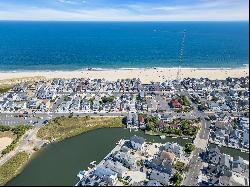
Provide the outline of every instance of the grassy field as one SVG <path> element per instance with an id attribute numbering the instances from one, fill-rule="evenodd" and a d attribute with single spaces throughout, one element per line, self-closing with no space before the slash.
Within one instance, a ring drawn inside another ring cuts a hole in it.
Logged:
<path id="1" fill-rule="evenodd" d="M 72 137 L 88 131 L 100 128 L 122 127 L 122 118 L 118 117 L 91 117 L 88 116 L 84 117 L 60 117 L 50 120 L 48 124 L 40 129 L 39 130 L 37 134 L 38 137 L 42 139 L 51 141 L 52 140 L 60 141 L 64 139 Z"/>
<path id="2" fill-rule="evenodd" d="M 2 186 L 8 182 L 10 180 L 17 175 L 24 164 L 28 161 L 29 157 L 29 155 L 25 152 L 20 152 L 14 156 L 4 164 L 0 167 L 0 186 Z"/>
<path id="3" fill-rule="evenodd" d="M 31 82 L 42 80 L 46 80 L 46 77 L 40 76 L 36 76 L 32 77 L 28 77 L 16 78 L 8 79 L 0 80 L 0 87 L 3 86 L 12 86 L 19 83 L 28 82 L 28 83 Z"/>
<path id="4" fill-rule="evenodd" d="M 0 85 L 0 94 L 2 94 L 8 92 L 10 89 L 11 91 L 12 86 L 8 85 Z"/>

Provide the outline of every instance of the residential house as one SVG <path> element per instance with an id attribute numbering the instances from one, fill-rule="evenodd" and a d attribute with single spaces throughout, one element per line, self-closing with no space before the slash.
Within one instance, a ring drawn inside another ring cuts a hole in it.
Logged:
<path id="1" fill-rule="evenodd" d="M 148 106 L 147 110 L 150 112 L 156 112 L 158 108 L 157 105 L 158 107 L 157 101 L 154 99 L 149 99 L 151 100 L 147 100 L 147 108 Z"/>
<path id="2" fill-rule="evenodd" d="M 41 103 L 39 107 L 40 109 L 44 111 L 44 110 L 48 110 L 50 107 L 50 100 L 46 99 L 44 99 Z"/>
<path id="3" fill-rule="evenodd" d="M 181 108 L 182 106 L 177 99 L 172 99 L 170 102 L 170 106 L 173 108 Z"/>
<path id="4" fill-rule="evenodd" d="M 35 98 L 31 98 L 31 99 L 27 101 L 27 108 L 32 109 L 37 109 L 38 108 L 40 104 L 40 100 L 39 100 Z"/>
<path id="5" fill-rule="evenodd" d="M 145 141 L 145 139 L 141 137 L 135 135 L 131 137 L 130 140 L 131 144 L 133 149 L 138 150 L 143 150 Z"/>
<path id="6" fill-rule="evenodd" d="M 145 123 L 144 115 L 138 115 L 139 125 L 144 125 Z"/>
<path id="7" fill-rule="evenodd" d="M 151 172 L 149 177 L 151 180 L 155 180 L 162 184 L 162 185 L 167 186 L 169 185 L 169 181 L 170 177 L 168 174 L 160 172 L 156 170 L 152 170 L 152 172 Z"/>
<path id="8" fill-rule="evenodd" d="M 210 102 L 208 106 L 209 106 L 209 111 L 221 111 L 221 109 L 218 103 L 212 102 Z"/>
<path id="9" fill-rule="evenodd" d="M 104 166 L 107 168 L 109 168 L 113 171 L 117 173 L 118 177 L 123 178 L 128 170 L 128 168 L 124 167 L 122 164 L 122 163 L 115 161 L 117 162 L 115 162 L 111 160 L 106 160 L 103 165 Z"/>
<path id="10" fill-rule="evenodd" d="M 133 169 L 137 167 L 136 164 L 136 162 L 134 158 L 128 154 L 123 152 L 119 152 L 115 154 L 113 158 L 114 158 L 115 161 L 119 161 L 120 162 L 126 167 L 130 169 Z"/>
<path id="11" fill-rule="evenodd" d="M 146 186 L 164 186 L 162 184 L 155 180 L 149 180 L 146 184 Z"/>
<path id="12" fill-rule="evenodd" d="M 164 150 L 168 152 L 174 153 L 176 157 L 181 158 L 184 154 L 183 147 L 179 145 L 176 143 L 167 142 L 164 147 Z"/>
<path id="13" fill-rule="evenodd" d="M 100 178 L 101 178 L 106 182 L 107 182 L 108 185 L 115 185 L 118 180 L 118 176 L 116 172 L 115 172 L 110 169 L 103 166 L 99 166 L 95 169 L 94 174 Z"/>
<path id="14" fill-rule="evenodd" d="M 214 147 L 216 148 L 210 148 L 207 153 L 207 159 L 208 163 L 217 164 L 219 163 L 221 155 L 220 150 L 219 151 L 218 147 Z"/>

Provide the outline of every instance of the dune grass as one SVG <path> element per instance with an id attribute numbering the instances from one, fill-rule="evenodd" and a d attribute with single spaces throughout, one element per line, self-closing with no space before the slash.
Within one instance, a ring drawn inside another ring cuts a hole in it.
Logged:
<path id="1" fill-rule="evenodd" d="M 42 139 L 51 141 L 52 140 L 60 141 L 80 134 L 88 131 L 100 128 L 122 127 L 123 123 L 122 122 L 122 118 L 118 117 L 92 117 L 88 116 L 84 117 L 66 117 L 62 116 L 64 117 L 58 117 L 49 121 L 49 123 L 38 131 L 37 136 Z"/>
<path id="2" fill-rule="evenodd" d="M 7 92 L 11 90 L 12 88 L 12 86 L 8 85 L 0 85 L 0 94 L 6 93 Z"/>
<path id="3" fill-rule="evenodd" d="M 19 152 L 9 160 L 0 167 L 0 186 L 2 186 L 4 185 L 14 177 L 20 172 L 20 170 L 24 164 L 28 161 L 29 157 L 28 153 L 24 152 Z"/>

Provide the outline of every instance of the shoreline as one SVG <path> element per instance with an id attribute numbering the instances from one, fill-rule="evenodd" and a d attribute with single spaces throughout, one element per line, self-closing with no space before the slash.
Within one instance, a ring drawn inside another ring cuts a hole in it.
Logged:
<path id="1" fill-rule="evenodd" d="M 178 66 L 174 67 L 163 67 L 155 66 L 153 67 L 124 67 L 110 68 L 92 67 L 86 68 L 72 69 L 66 70 L 68 69 L 63 70 L 61 69 L 57 70 L 41 69 L 26 69 L 8 70 L 0 70 L 0 73 L 15 73 L 26 72 L 24 73 L 33 72 L 65 72 L 72 71 L 70 72 L 81 71 L 102 71 L 121 70 L 152 70 L 150 69 L 159 70 L 178 69 L 179 69 L 179 67 Z M 182 67 L 180 66 L 180 69 L 187 70 L 195 69 L 196 70 L 226 70 L 243 69 L 247 69 L 249 66 L 249 64 L 243 64 L 245 65 L 234 67 Z"/>
<path id="2" fill-rule="evenodd" d="M 159 68 L 144 68 L 138 69 L 134 68 L 132 69 L 125 68 L 127 69 L 96 69 L 64 71 L 32 71 L 0 72 L 0 79 L 1 81 L 13 79 L 22 79 L 36 77 L 42 77 L 47 79 L 60 78 L 66 78 L 64 79 L 76 78 L 105 79 L 111 81 L 115 81 L 118 79 L 127 79 L 138 78 L 144 83 L 150 83 L 151 81 L 158 82 L 162 82 L 168 80 L 173 80 L 177 78 L 178 68 Z M 249 72 L 248 67 L 243 67 L 239 68 L 180 68 L 180 72 L 179 76 L 181 79 L 186 78 L 208 78 L 213 80 L 218 79 L 224 79 L 228 77 L 232 77 L 237 78 L 249 76 Z"/>
<path id="3" fill-rule="evenodd" d="M 41 153 L 47 146 L 52 146 L 50 145 L 61 143 L 70 139 L 75 138 L 79 136 L 81 136 L 85 134 L 99 130 L 104 129 L 115 128 L 113 129 L 119 128 L 125 130 L 124 128 L 120 127 L 105 127 L 101 128 L 98 128 L 90 130 L 68 138 L 63 139 L 62 141 L 50 142 L 49 142 L 39 149 L 40 150 L 35 151 L 31 154 L 29 154 L 29 156 L 28 160 L 24 163 L 22 165 L 17 171 L 16 175 L 15 175 L 9 180 L 5 183 L 7 184 L 11 181 L 18 175 L 23 172 L 23 171 L 27 165 Z M 240 150 L 227 147 L 223 147 L 226 149 L 234 151 L 240 151 Z M 172 142 L 176 142 L 176 139 L 168 136 L 168 138 L 171 138 Z M 244 159 L 243 157 L 244 161 L 249 162 L 245 157 Z M 145 135 L 154 137 L 153 136 L 155 135 L 149 135 L 145 134 Z M 184 140 L 180 137 L 177 137 L 177 139 L 181 139 Z M 247 154 L 248 156 L 248 153 L 241 153 L 243 154 Z M 209 145 L 215 145 L 210 143 Z M 232 156 L 231 154 L 228 155 Z"/>

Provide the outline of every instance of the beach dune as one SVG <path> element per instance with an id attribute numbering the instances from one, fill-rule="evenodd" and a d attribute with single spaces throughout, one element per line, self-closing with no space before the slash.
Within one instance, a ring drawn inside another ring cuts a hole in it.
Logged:
<path id="1" fill-rule="evenodd" d="M 140 78 L 143 83 L 148 83 L 152 81 L 156 82 L 160 81 L 169 80 L 173 80 L 177 78 L 178 68 L 154 68 L 150 69 L 119 69 L 97 70 L 88 70 L 66 71 L 40 71 L 6 72 L 0 72 L 0 80 L 13 79 L 20 79 L 26 77 L 35 77 L 39 76 L 44 77 L 48 79 L 55 78 L 81 78 L 100 79 L 104 78 L 104 79 L 113 81 L 118 79 L 135 78 Z M 179 76 L 181 78 L 188 78 L 186 77 L 195 78 L 206 77 L 213 80 L 216 79 L 224 79 L 227 77 L 240 77 L 249 76 L 249 72 L 248 68 L 228 69 L 203 69 L 185 68 L 187 69 L 181 68 Z"/>

